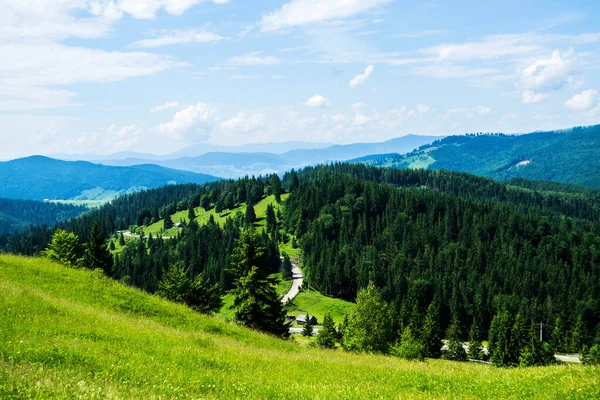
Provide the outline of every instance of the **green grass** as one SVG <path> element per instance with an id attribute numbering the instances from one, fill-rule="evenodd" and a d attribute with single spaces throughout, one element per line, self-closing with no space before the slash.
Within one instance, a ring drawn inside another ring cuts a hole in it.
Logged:
<path id="1" fill-rule="evenodd" d="M 195 208 L 196 220 L 200 226 L 207 223 L 212 215 L 217 224 L 223 225 L 228 218 L 233 218 L 238 212 L 245 216 L 246 208 L 246 204 L 241 204 L 231 210 L 226 210 L 218 214 L 214 207 L 207 211 L 201 207 Z M 269 204 L 273 205 L 276 213 L 278 209 L 283 210 L 283 205 L 276 202 L 274 196 L 272 195 L 265 197 L 255 205 L 255 212 L 257 217 L 257 221 L 254 227 L 263 228 L 266 226 L 266 209 Z M 144 234 L 147 235 L 151 233 L 154 235 L 172 236 L 177 234 L 179 228 L 172 228 L 164 231 L 164 220 L 159 221 L 143 228 Z M 189 224 L 188 211 L 184 210 L 175 213 L 170 216 L 174 224 L 182 221 Z M 289 192 L 281 196 L 282 202 L 289 196 Z"/>
<path id="2" fill-rule="evenodd" d="M 483 365 L 434 360 L 423 363 L 402 361 L 392 357 L 356 354 L 307 348 L 226 323 L 216 318 L 199 315 L 185 307 L 151 296 L 89 271 L 71 269 L 39 259 L 0 255 L 0 399 L 117 398 L 122 399 L 230 398 L 329 399 L 400 398 L 422 399 L 477 398 L 549 399 L 600 398 L 600 369 L 571 365 L 523 369 L 500 369 Z"/>
<path id="3" fill-rule="evenodd" d="M 315 316 L 318 320 L 319 324 L 322 322 L 324 317 L 327 312 L 330 312 L 335 323 L 338 324 L 343 321 L 345 316 L 350 314 L 354 306 L 354 303 L 335 298 L 331 298 L 323 295 L 316 291 L 311 289 L 310 291 L 303 289 L 293 301 L 293 304 L 288 311 L 288 314 L 296 316 L 300 314 L 304 314 L 308 313 Z"/>
<path id="4" fill-rule="evenodd" d="M 49 202 L 53 203 L 62 204 L 67 204 L 77 206 L 84 206 L 90 209 L 96 208 L 100 207 L 105 204 L 111 200 L 50 200 Z"/>

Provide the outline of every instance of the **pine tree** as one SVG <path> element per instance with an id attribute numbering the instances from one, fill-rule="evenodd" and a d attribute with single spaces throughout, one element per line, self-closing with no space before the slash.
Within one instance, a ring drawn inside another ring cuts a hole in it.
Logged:
<path id="1" fill-rule="evenodd" d="M 271 233 L 274 233 L 277 229 L 277 222 L 273 206 L 270 203 L 267 207 L 266 212 L 266 221 L 267 231 Z"/>
<path id="2" fill-rule="evenodd" d="M 426 351 L 427 351 L 421 342 L 415 338 L 413 334 L 410 326 L 407 326 L 402 332 L 399 343 L 395 344 L 392 348 L 391 353 L 394 355 L 404 359 L 411 360 L 416 360 L 423 361 L 425 357 Z"/>
<path id="3" fill-rule="evenodd" d="M 440 335 L 439 316 L 439 311 L 436 305 L 432 302 L 428 307 L 425 317 L 421 334 L 422 342 L 426 350 L 427 357 L 435 358 L 439 358 L 441 354 L 442 343 Z"/>
<path id="4" fill-rule="evenodd" d="M 306 321 L 303 328 L 302 333 L 303 336 L 307 337 L 311 337 L 313 334 L 313 323 L 312 323 L 310 315 L 307 313 L 306 317 Z"/>
<path id="5" fill-rule="evenodd" d="M 167 212 L 164 218 L 164 226 L 163 224 L 164 230 L 167 230 L 173 227 L 174 225 L 170 214 L 168 213 Z"/>
<path id="6" fill-rule="evenodd" d="M 523 347 L 522 351 L 519 358 L 519 365 L 523 367 L 546 365 L 547 361 L 544 356 L 544 352 L 542 348 L 542 342 L 540 341 L 538 336 L 535 322 L 532 321 L 529 332 L 529 336 L 527 345 Z"/>
<path id="7" fill-rule="evenodd" d="M 322 324 L 322 328 L 320 329 L 316 339 L 319 346 L 323 348 L 334 348 L 336 340 L 337 333 L 335 327 L 335 325 L 330 313 L 328 312 L 324 317 Z"/>
<path id="8" fill-rule="evenodd" d="M 451 324 L 447 331 L 447 341 L 448 350 L 445 355 L 445 358 L 455 361 L 467 361 L 467 354 L 464 348 L 463 343 L 461 336 L 460 322 L 456 316 L 453 319 Z"/>
<path id="9" fill-rule="evenodd" d="M 268 264 L 265 253 L 265 249 L 260 245 L 257 235 L 250 229 L 245 229 L 237 242 L 233 253 L 234 263 L 232 271 L 237 278 L 234 283 L 235 287 L 232 292 L 234 296 L 234 307 L 236 320 L 242 324 L 251 328 L 261 330 L 285 338 L 289 336 L 289 327 L 285 320 L 286 315 L 275 289 L 276 279 L 268 277 Z"/>
<path id="10" fill-rule="evenodd" d="M 222 306 L 221 292 L 218 283 L 211 285 L 201 272 L 190 284 L 188 294 L 185 301 L 192 309 L 204 314 L 211 314 L 220 310 Z"/>
<path id="11" fill-rule="evenodd" d="M 119 245 L 123 247 L 126 245 L 125 239 L 122 231 L 119 236 Z"/>
<path id="12" fill-rule="evenodd" d="M 110 241 L 109 250 L 114 251 L 116 250 L 116 247 L 114 241 L 110 240 L 112 241 Z"/>
<path id="13" fill-rule="evenodd" d="M 502 367 L 510 365 L 511 361 L 510 354 L 510 339 L 512 325 L 508 311 L 502 311 L 494 316 L 490 330 L 489 345 L 492 354 L 490 354 L 492 363 L 497 366 Z"/>
<path id="14" fill-rule="evenodd" d="M 511 364 L 517 364 L 522 353 L 524 349 L 528 346 L 530 341 L 528 332 L 525 324 L 525 320 L 519 312 L 515 317 L 510 336 L 509 356 Z"/>
<path id="15" fill-rule="evenodd" d="M 245 221 L 248 226 L 252 226 L 252 225 L 256 220 L 256 215 L 253 204 L 248 203 L 247 205 L 245 217 Z"/>
<path id="16" fill-rule="evenodd" d="M 163 274 L 163 278 L 158 284 L 158 294 L 168 300 L 180 303 L 186 303 L 190 291 L 191 283 L 182 265 L 179 263 L 172 266 Z"/>
<path id="17" fill-rule="evenodd" d="M 113 276 L 113 258 L 110 252 L 97 222 L 95 222 L 91 231 L 88 240 L 85 246 L 85 251 L 82 265 L 87 268 L 93 270 L 98 269 L 102 269 L 107 276 Z"/>
<path id="18" fill-rule="evenodd" d="M 210 197 L 207 195 L 203 195 L 200 200 L 200 206 L 206 211 L 208 211 L 210 208 L 211 200 L 210 202 Z"/>
<path id="19" fill-rule="evenodd" d="M 550 339 L 550 343 L 554 349 L 558 351 L 562 351 L 566 350 L 564 345 L 565 341 L 564 333 L 564 328 L 561 317 L 559 315 L 555 320 L 554 327 L 552 331 Z"/>
<path id="20" fill-rule="evenodd" d="M 479 325 L 477 319 L 478 318 L 474 318 L 469 332 L 469 340 L 468 347 L 469 345 L 468 356 L 471 359 L 480 360 L 484 359 L 483 347 L 481 339 L 481 335 Z"/>
<path id="21" fill-rule="evenodd" d="M 283 256 L 283 260 L 281 264 L 281 271 L 282 277 L 284 280 L 288 280 L 293 278 L 293 274 L 292 269 L 293 268 L 292 263 L 290 257 L 287 253 L 283 253 L 282 256 Z"/>
<path id="22" fill-rule="evenodd" d="M 275 196 L 275 200 L 279 203 L 281 202 L 281 193 L 282 189 L 281 185 L 281 181 L 278 175 L 276 174 L 272 174 L 269 180 L 269 194 L 271 194 Z"/>
<path id="23" fill-rule="evenodd" d="M 191 205 L 188 210 L 188 217 L 190 222 L 195 220 L 196 218 L 196 216 L 194 208 Z"/>
<path id="24" fill-rule="evenodd" d="M 43 256 L 53 261 L 60 262 L 72 267 L 77 266 L 81 252 L 79 244 L 79 238 L 73 233 L 59 229 L 55 232 L 49 245 L 42 253 Z"/>
<path id="25" fill-rule="evenodd" d="M 577 318 L 576 322 L 571 335 L 570 346 L 570 351 L 576 353 L 581 351 L 585 343 L 585 337 L 587 334 L 587 330 L 581 313 Z"/>

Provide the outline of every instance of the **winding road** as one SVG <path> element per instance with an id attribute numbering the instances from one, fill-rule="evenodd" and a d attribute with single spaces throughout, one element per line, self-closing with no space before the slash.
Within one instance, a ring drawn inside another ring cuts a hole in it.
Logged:
<path id="1" fill-rule="evenodd" d="M 292 286 L 288 292 L 284 295 L 281 301 L 284 304 L 293 299 L 297 296 L 299 292 L 303 282 L 303 277 L 302 273 L 300 269 L 296 264 L 292 263 L 292 280 L 293 278 Z"/>

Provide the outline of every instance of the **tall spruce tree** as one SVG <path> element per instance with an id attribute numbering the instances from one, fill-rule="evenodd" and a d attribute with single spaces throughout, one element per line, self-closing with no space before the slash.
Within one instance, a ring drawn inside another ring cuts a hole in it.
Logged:
<path id="1" fill-rule="evenodd" d="M 233 254 L 234 264 L 231 272 L 236 276 L 233 288 L 235 317 L 238 322 L 251 328 L 264 331 L 280 337 L 289 338 L 289 327 L 285 320 L 285 312 L 275 289 L 276 279 L 268 277 L 268 262 L 264 248 L 260 246 L 258 236 L 250 229 L 245 229 L 237 241 Z"/>
<path id="2" fill-rule="evenodd" d="M 313 334 L 314 329 L 313 328 L 313 323 L 309 314 L 307 312 L 306 317 L 306 321 L 303 328 L 302 333 L 303 336 L 307 337 L 311 337 Z"/>
<path id="3" fill-rule="evenodd" d="M 255 221 L 256 223 L 256 215 L 254 207 L 251 203 L 247 203 L 247 205 L 245 217 L 245 221 L 248 226 L 252 226 Z"/>
<path id="4" fill-rule="evenodd" d="M 164 222 L 163 226 L 164 230 L 167 230 L 173 227 L 174 225 L 173 221 L 170 214 L 167 212 L 164 217 Z"/>
<path id="5" fill-rule="evenodd" d="M 81 264 L 86 268 L 93 270 L 98 269 L 102 269 L 107 276 L 113 276 L 113 265 L 114 261 L 111 253 L 107 246 L 106 241 L 100 229 L 99 224 L 95 222 L 90 232 L 88 241 L 85 246 L 84 256 Z"/>
<path id="6" fill-rule="evenodd" d="M 481 339 L 481 335 L 479 325 L 476 316 L 473 320 L 469 333 L 468 352 L 467 356 L 471 359 L 480 360 L 484 359 L 483 347 Z"/>
<path id="7" fill-rule="evenodd" d="M 489 347 L 491 351 L 491 360 L 494 365 L 502 367 L 511 365 L 510 345 L 512 322 L 508 311 L 504 310 L 496 314 L 493 319 L 490 328 Z"/>
<path id="8" fill-rule="evenodd" d="M 317 343 L 320 347 L 325 348 L 334 348 L 335 346 L 337 333 L 333 319 L 329 311 L 324 317 L 322 324 L 322 327 L 319 331 L 317 337 Z"/>
<path id="9" fill-rule="evenodd" d="M 447 343 L 448 349 L 445 355 L 447 359 L 455 361 L 467 361 L 467 354 L 464 348 L 463 343 L 461 336 L 461 329 L 460 322 L 457 316 L 455 315 L 452 320 L 451 324 L 448 329 L 446 334 L 447 338 Z"/>
<path id="10" fill-rule="evenodd" d="M 42 253 L 42 255 L 51 260 L 66 264 L 67 265 L 72 267 L 77 266 L 81 253 L 79 242 L 79 238 L 73 233 L 59 229 L 55 231 L 50 244 Z"/>
<path id="11" fill-rule="evenodd" d="M 441 349 L 443 344 L 441 340 L 439 320 L 439 310 L 436 304 L 433 302 L 428 306 L 421 332 L 421 338 L 427 354 L 426 357 L 437 358 L 441 357 Z"/>

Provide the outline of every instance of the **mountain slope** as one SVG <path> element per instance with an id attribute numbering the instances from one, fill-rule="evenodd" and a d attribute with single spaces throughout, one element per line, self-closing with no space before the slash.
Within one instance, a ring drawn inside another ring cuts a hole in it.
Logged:
<path id="1" fill-rule="evenodd" d="M 408 135 L 378 143 L 359 143 L 344 145 L 333 145 L 325 148 L 305 149 L 297 149 L 278 154 L 266 152 L 210 152 L 194 157 L 181 157 L 168 160 L 149 161 L 138 157 L 120 159 L 98 161 L 106 165 L 128 166 L 152 162 L 165 167 L 215 175 L 227 178 L 236 178 L 246 175 L 256 175 L 282 172 L 316 164 L 335 161 L 343 161 L 371 154 L 385 152 L 406 153 L 441 137 Z"/>
<path id="2" fill-rule="evenodd" d="M 494 369 L 484 365 L 435 360 L 424 363 L 408 362 L 389 357 L 302 348 L 291 342 L 282 341 L 195 313 L 183 306 L 174 304 L 125 286 L 90 271 L 69 269 L 40 259 L 0 255 L 0 398 L 248 398 L 369 398 L 373 397 L 426 399 L 431 398 L 598 398 L 600 394 L 600 369 L 570 365 L 521 369 Z"/>
<path id="3" fill-rule="evenodd" d="M 33 199 L 37 200 L 48 199 L 109 199 L 119 194 L 146 188 L 152 188 L 169 184 L 180 183 L 203 183 L 219 179 L 212 176 L 170 169 L 154 165 L 141 165 L 130 167 L 116 167 L 94 164 L 87 162 L 68 162 L 40 156 L 33 156 L 25 158 L 0 163 L 0 197 L 19 199 Z"/>
<path id="4" fill-rule="evenodd" d="M 600 125 L 588 127 L 581 127 L 560 131 L 538 132 L 521 135 L 490 135 L 452 136 L 422 147 L 418 150 L 405 155 L 373 155 L 353 160 L 371 165 L 404 168 L 421 168 L 455 170 L 503 180 L 518 177 L 533 180 L 547 180 L 580 185 L 592 188 L 600 188 Z"/>
<path id="5" fill-rule="evenodd" d="M 70 205 L 27 200 L 4 199 L 0 198 L 0 235 L 23 229 L 31 225 L 47 225 L 51 226 L 58 222 L 73 218 L 83 213 L 87 208 Z"/>

